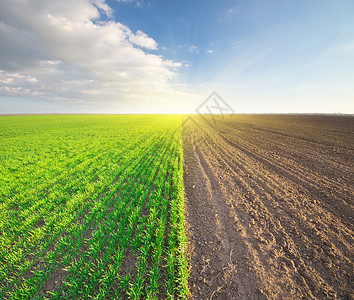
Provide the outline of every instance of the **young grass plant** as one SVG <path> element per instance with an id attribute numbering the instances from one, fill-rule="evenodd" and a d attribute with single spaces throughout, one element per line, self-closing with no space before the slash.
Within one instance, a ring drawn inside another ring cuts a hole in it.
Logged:
<path id="1" fill-rule="evenodd" d="M 185 254 L 185 238 L 183 207 L 183 174 L 181 116 L 152 116 L 27 116 L 0 118 L 3 134 L 0 143 L 0 196 L 0 299 L 39 299 L 48 298 L 59 299 L 66 298 L 127 299 L 187 298 L 188 293 L 188 264 Z M 55 283 L 57 272 L 66 273 Z M 134 263 L 127 266 L 128 258 Z"/>

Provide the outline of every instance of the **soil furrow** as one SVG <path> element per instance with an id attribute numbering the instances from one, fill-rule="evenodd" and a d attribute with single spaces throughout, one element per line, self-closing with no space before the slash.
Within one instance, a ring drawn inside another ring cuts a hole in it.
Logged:
<path id="1" fill-rule="evenodd" d="M 354 127 L 353 118 L 294 116 L 228 116 L 223 120 L 214 121 L 212 116 L 193 116 L 193 122 L 185 122 L 183 130 L 186 205 L 191 257 L 191 271 L 190 284 L 193 297 L 199 299 L 353 299 L 353 240 L 353 200 L 354 192 L 352 181 L 353 136 L 348 134 Z M 330 148 L 344 146 L 345 151 L 334 153 Z M 316 146 L 325 149 L 319 157 L 316 153 Z M 265 125 L 263 130 L 258 127 Z"/>

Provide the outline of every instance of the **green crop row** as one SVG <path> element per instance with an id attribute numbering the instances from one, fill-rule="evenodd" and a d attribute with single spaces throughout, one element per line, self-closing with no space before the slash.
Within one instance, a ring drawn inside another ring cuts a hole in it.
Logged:
<path id="1" fill-rule="evenodd" d="M 0 118 L 1 132 L 0 139 L 0 298 L 9 299 L 82 299 L 86 298 L 105 299 L 185 299 L 188 295 L 188 264 L 185 253 L 186 238 L 184 228 L 183 193 L 183 168 L 181 116 L 152 116 L 29 116 Z"/>

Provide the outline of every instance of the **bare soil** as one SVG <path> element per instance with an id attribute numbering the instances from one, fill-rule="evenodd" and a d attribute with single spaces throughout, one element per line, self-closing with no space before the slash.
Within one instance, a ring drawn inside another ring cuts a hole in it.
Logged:
<path id="1" fill-rule="evenodd" d="M 186 215 L 191 265 L 190 288 L 193 298 L 198 299 L 354 299 L 353 271 L 354 261 L 354 213 L 353 209 L 354 189 L 354 116 L 264 115 L 204 116 L 185 116 L 183 126 L 184 168 L 186 201 Z"/>

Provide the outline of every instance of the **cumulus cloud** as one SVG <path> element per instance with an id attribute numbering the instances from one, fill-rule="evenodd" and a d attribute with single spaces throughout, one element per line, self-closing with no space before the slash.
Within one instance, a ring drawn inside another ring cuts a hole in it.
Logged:
<path id="1" fill-rule="evenodd" d="M 153 50 L 157 50 L 158 46 L 155 40 L 151 38 L 146 34 L 143 32 L 139 30 L 135 33 L 137 34 L 130 34 L 129 39 L 133 44 L 149 49 Z"/>
<path id="2" fill-rule="evenodd" d="M 104 0 L 61 0 L 33 0 L 29 1 L 15 0 L 2 0 L 0 4 L 0 96 L 16 96 L 39 97 L 43 99 L 90 103 L 94 105 L 104 102 L 148 100 L 152 97 L 181 96 L 168 82 L 177 75 L 181 63 L 165 59 L 161 56 L 150 52 L 159 48 L 157 42 L 141 30 L 134 33 L 126 26 L 111 19 L 112 10 Z"/>

